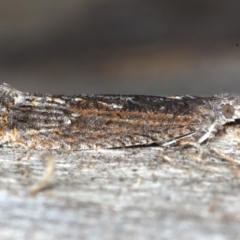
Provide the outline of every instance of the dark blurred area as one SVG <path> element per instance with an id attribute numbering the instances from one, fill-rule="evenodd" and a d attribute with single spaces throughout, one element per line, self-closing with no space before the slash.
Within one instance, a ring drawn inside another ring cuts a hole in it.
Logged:
<path id="1" fill-rule="evenodd" d="M 101 93 L 152 94 L 157 95 L 180 94 L 209 95 L 222 92 L 231 92 L 240 93 L 240 1 L 196 0 L 173 0 L 161 1 L 151 0 L 145 1 L 141 0 L 135 1 L 118 0 L 114 1 L 102 0 L 82 1 L 70 0 L 32 1 L 28 0 L 14 1 L 0 1 L 0 72 L 1 82 L 5 82 L 22 91 L 57 93 Z"/>

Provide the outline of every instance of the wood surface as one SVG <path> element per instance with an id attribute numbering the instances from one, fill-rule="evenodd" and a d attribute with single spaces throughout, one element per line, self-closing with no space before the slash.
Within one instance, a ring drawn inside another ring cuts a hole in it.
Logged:
<path id="1" fill-rule="evenodd" d="M 23 149 L 1 148 L 0 189 L 0 239 L 145 239 L 238 239 L 240 235 L 240 170 L 239 125 L 229 125 L 213 139 L 201 145 L 202 157 L 195 146 L 187 146 L 163 148 L 157 146 L 119 149 L 65 152 L 52 152 L 55 159 L 55 169 L 45 188 L 33 195 L 28 190 L 41 179 L 47 169 L 42 156 L 45 152 L 31 150 L 29 160 Z M 16 160 L 22 155 L 22 159 Z"/>

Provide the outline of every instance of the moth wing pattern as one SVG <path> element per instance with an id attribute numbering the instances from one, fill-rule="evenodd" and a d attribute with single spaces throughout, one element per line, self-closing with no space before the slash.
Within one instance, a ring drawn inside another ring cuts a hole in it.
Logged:
<path id="1" fill-rule="evenodd" d="M 37 149 L 70 149 L 74 150 L 104 148 L 113 148 L 143 145 L 148 145 L 154 143 L 164 144 L 175 139 L 179 139 L 191 136 L 198 138 L 206 133 L 215 120 L 216 116 L 216 112 L 212 103 L 219 100 L 215 97 L 209 98 L 203 98 L 188 96 L 161 97 L 155 96 L 127 95 L 60 95 L 38 94 L 26 93 L 18 91 L 6 85 L 0 86 L 1 122 L 1 143 L 9 142 Z"/>

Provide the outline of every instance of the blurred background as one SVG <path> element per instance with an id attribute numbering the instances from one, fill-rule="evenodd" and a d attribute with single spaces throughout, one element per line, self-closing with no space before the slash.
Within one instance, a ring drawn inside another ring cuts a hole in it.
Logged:
<path id="1" fill-rule="evenodd" d="M 25 0 L 17 1 L 9 0 L 0 2 L 0 82 L 5 82 L 20 90 L 45 93 L 110 93 L 162 95 L 175 94 L 209 95 L 225 92 L 234 92 L 240 94 L 240 5 L 238 0 L 227 1 L 211 0 L 157 0 L 139 1 L 117 0 L 86 1 L 68 0 L 43 0 L 39 1 Z"/>

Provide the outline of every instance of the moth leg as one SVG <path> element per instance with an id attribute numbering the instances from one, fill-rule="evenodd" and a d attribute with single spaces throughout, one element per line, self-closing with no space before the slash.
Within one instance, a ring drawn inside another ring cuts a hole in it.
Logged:
<path id="1" fill-rule="evenodd" d="M 216 126 L 216 122 L 213 122 L 209 127 L 207 130 L 207 132 L 202 136 L 198 139 L 198 143 L 201 144 L 202 143 L 210 137 L 210 135 L 214 130 Z"/>
<path id="2" fill-rule="evenodd" d="M 196 131 L 194 132 L 193 132 L 179 136 L 162 144 L 161 144 L 163 147 L 168 146 L 179 141 L 180 140 L 191 136 L 195 134 L 196 133 L 198 132 Z"/>
<path id="3" fill-rule="evenodd" d="M 203 153 L 203 151 L 201 145 L 197 142 L 191 140 L 187 140 L 183 139 L 184 140 L 180 140 L 178 143 L 178 145 L 182 146 L 182 147 L 186 146 L 190 146 L 194 147 L 198 150 L 199 154 L 199 157 L 202 157 Z"/>

